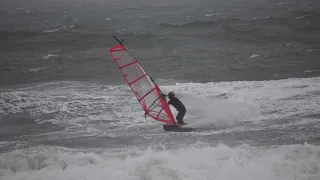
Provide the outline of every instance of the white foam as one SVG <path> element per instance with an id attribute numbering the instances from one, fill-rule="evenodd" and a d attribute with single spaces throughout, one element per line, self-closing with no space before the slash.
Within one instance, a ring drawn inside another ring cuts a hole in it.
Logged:
<path id="1" fill-rule="evenodd" d="M 0 141 L 0 147 L 5 146 L 8 144 L 12 143 L 11 142 L 5 141 Z"/>
<path id="2" fill-rule="evenodd" d="M 33 68 L 29 69 L 29 72 L 36 72 L 40 70 L 42 68 Z"/>
<path id="3" fill-rule="evenodd" d="M 45 59 L 47 59 L 51 57 L 57 57 L 59 55 L 55 54 L 47 54 L 49 55 L 42 57 Z"/>
<path id="4" fill-rule="evenodd" d="M 27 112 L 36 117 L 47 115 L 52 118 L 41 118 L 35 121 L 40 124 L 46 122 L 65 126 L 66 130 L 65 133 L 72 134 L 76 134 L 83 133 L 92 135 L 101 133 L 110 126 L 128 127 L 126 125 L 141 124 L 141 122 L 146 122 L 138 102 L 132 95 L 127 86 L 110 86 L 91 84 L 85 84 L 74 82 L 55 82 L 38 85 L 33 85 L 29 87 L 19 89 L 15 89 L 16 93 L 9 90 L 7 92 L 3 91 L 0 95 L 0 112 L 4 114 L 16 114 L 20 112 Z M 111 121 L 108 123 L 99 123 L 101 121 Z M 99 124 L 94 124 L 96 120 Z M 113 134 L 112 129 L 109 133 Z M 54 114 L 53 118 L 51 114 Z"/>
<path id="5" fill-rule="evenodd" d="M 261 56 L 258 54 L 253 54 L 253 55 L 248 58 L 253 58 Z"/>
<path id="6" fill-rule="evenodd" d="M 124 29 L 117 29 L 116 32 L 126 32 L 126 30 Z"/>
<path id="7" fill-rule="evenodd" d="M 94 153 L 85 153 L 68 151 L 36 149 L 34 152 L 18 152 L 1 155 L 0 162 L 0 177 L 4 179 L 13 180 L 18 179 L 31 180 L 36 179 L 40 180 L 61 179 L 85 179 L 106 180 L 116 180 L 120 179 L 124 180 L 128 180 L 151 179 L 149 180 L 178 179 L 190 180 L 199 179 L 214 179 L 218 180 L 235 179 L 284 180 L 282 179 L 317 180 L 320 178 L 320 146 L 306 144 L 302 145 L 285 145 L 273 148 L 255 147 L 247 145 L 243 145 L 232 148 L 222 144 L 214 147 L 202 146 L 192 146 L 168 150 L 164 147 L 157 147 L 144 150 L 134 149 L 115 152 L 106 152 L 99 155 Z"/>
<path id="8" fill-rule="evenodd" d="M 320 122 L 320 119 L 314 118 L 304 118 L 299 121 L 292 123 L 291 123 L 288 125 L 295 126 L 299 125 L 314 124 L 312 123 Z"/>
<path id="9" fill-rule="evenodd" d="M 195 93 L 177 93 L 177 95 L 183 102 L 188 108 L 188 116 L 186 116 L 186 121 L 190 122 L 190 125 L 194 127 L 198 127 L 210 125 L 214 125 L 216 127 L 226 127 L 233 126 L 242 121 L 247 121 L 249 118 L 254 117 L 260 114 L 259 109 L 252 104 L 245 102 L 241 102 L 233 101 L 226 99 L 214 99 L 199 95 Z"/>
<path id="10" fill-rule="evenodd" d="M 221 13 L 212 13 L 208 14 L 205 14 L 206 17 L 215 16 L 221 15 Z"/>
<path id="11" fill-rule="evenodd" d="M 313 69 L 315 70 L 305 70 L 304 73 L 311 73 L 316 72 L 320 72 L 320 70 L 319 70 Z"/>
<path id="12" fill-rule="evenodd" d="M 153 4 L 149 5 L 149 7 L 167 7 L 171 5 L 169 4 Z"/>
<path id="13" fill-rule="evenodd" d="M 174 85 L 160 87 L 165 94 L 173 90 L 187 107 L 187 113 L 185 119 L 191 126 L 200 127 L 209 125 L 213 125 L 217 127 L 232 127 L 244 121 L 254 121 L 278 119 L 287 117 L 312 114 L 316 112 L 320 109 L 320 97 L 315 94 L 320 88 L 320 77 L 313 78 L 291 79 L 268 81 L 252 81 L 230 82 L 204 83 L 178 83 Z M 26 112 L 36 116 L 47 114 L 54 114 L 54 117 L 47 119 L 42 118 L 36 121 L 39 123 L 48 122 L 65 126 L 70 132 L 74 131 L 95 133 L 101 133 L 102 129 L 108 126 L 117 126 L 125 128 L 136 125 L 158 123 L 149 119 L 144 119 L 143 112 L 138 102 L 132 95 L 131 91 L 126 85 L 116 86 L 65 81 L 34 85 L 18 89 L 5 91 L 0 92 L 0 112 L 5 115 Z M 108 121 L 111 123 L 98 124 L 94 126 L 87 125 L 101 120 Z M 172 108 L 173 111 L 176 115 L 176 111 Z"/>
<path id="14" fill-rule="evenodd" d="M 182 144 L 183 148 L 166 150 L 166 146 L 147 150 L 122 147 L 114 153 L 114 149 L 108 149 L 104 154 L 84 153 L 66 149 L 51 150 L 46 147 L 16 151 L 0 155 L 0 179 L 79 179 L 103 179 L 107 176 L 109 180 L 116 179 L 220 179 L 299 179 L 318 180 L 320 176 L 320 147 L 316 145 L 297 145 L 274 147 L 254 147 L 247 145 L 232 148 L 224 145 L 213 147 L 202 145 L 191 146 Z M 0 94 L 0 114 L 9 114 L 23 112 L 29 112 L 36 115 L 43 114 L 54 114 L 54 118 L 45 121 L 64 125 L 69 138 L 73 137 L 98 135 L 115 137 L 122 136 L 129 136 L 133 133 L 142 133 L 128 131 L 131 127 L 160 126 L 150 119 L 145 120 L 140 106 L 126 85 L 105 85 L 81 82 L 62 81 L 43 84 L 35 84 L 29 87 L 2 90 Z M 186 121 L 193 126 L 206 126 L 211 124 L 220 127 L 232 127 L 208 133 L 237 132 L 247 130 L 248 127 L 236 126 L 239 122 L 246 121 L 270 120 L 288 117 L 317 113 L 320 108 L 320 98 L 318 94 L 320 87 L 320 77 L 312 78 L 297 78 L 267 81 L 245 81 L 206 83 L 178 83 L 173 85 L 161 86 L 162 91 L 166 93 L 173 90 L 187 107 Z M 303 120 L 285 124 L 285 126 L 294 126 L 320 122 L 315 118 L 301 118 Z M 174 135 L 159 130 L 150 135 L 146 134 L 146 138 L 154 138 L 154 134 L 161 132 L 162 136 L 170 138 Z M 283 124 L 270 123 L 269 129 L 282 129 Z M 310 139 L 299 133 L 291 137 L 301 140 Z M 58 139 L 66 134 L 52 133 L 49 138 Z M 111 130 L 106 127 L 115 125 L 125 130 L 117 129 Z M 102 120 L 111 122 L 94 124 L 94 122 Z M 43 123 L 44 119 L 38 119 L 37 123 Z M 254 130 L 261 127 L 249 128 Z"/>
<path id="15" fill-rule="evenodd" d="M 57 32 L 61 30 L 66 29 L 69 27 L 65 25 L 64 25 L 59 28 L 55 29 L 43 30 L 44 33 L 52 33 Z"/>
<path id="16" fill-rule="evenodd" d="M 56 32 L 61 30 L 63 28 L 56 28 L 58 29 L 46 30 L 42 31 L 46 33 L 51 33 Z"/>
<path id="17" fill-rule="evenodd" d="M 168 86 L 164 87 L 167 92 L 174 90 L 179 98 L 187 104 L 187 113 L 186 118 L 187 122 L 195 123 L 199 121 L 201 124 L 202 118 L 207 119 L 203 123 L 221 126 L 228 125 L 233 125 L 246 120 L 250 121 L 279 119 L 289 117 L 311 114 L 316 113 L 320 107 L 320 97 L 316 95 L 320 88 L 320 80 L 319 76 L 314 78 L 298 78 L 267 81 L 249 81 L 206 83 L 179 83 L 174 86 Z M 221 118 L 221 122 L 214 122 Z M 210 122 L 209 120 L 211 116 L 212 120 Z M 193 118 L 198 116 L 200 118 Z M 201 116 L 203 112 L 203 118 Z"/>

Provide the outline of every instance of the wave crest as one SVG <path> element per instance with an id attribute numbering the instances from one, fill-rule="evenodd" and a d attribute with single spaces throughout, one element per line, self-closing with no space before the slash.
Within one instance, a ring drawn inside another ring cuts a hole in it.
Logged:
<path id="1" fill-rule="evenodd" d="M 213 147 L 198 145 L 175 149 L 168 150 L 164 149 L 160 145 L 146 149 L 137 149 L 133 148 L 116 152 L 108 151 L 100 154 L 92 153 L 85 153 L 65 150 L 53 151 L 47 148 L 40 148 L 36 149 L 32 152 L 20 152 L 4 154 L 0 156 L 0 178 L 9 179 L 22 176 L 27 180 L 36 177 L 39 179 L 79 179 L 104 179 L 107 173 L 110 180 L 117 179 L 215 179 L 250 179 L 272 179 L 276 180 L 285 179 L 319 179 L 320 175 L 319 169 L 320 167 L 320 150 L 319 146 L 306 144 L 298 145 L 286 145 L 270 148 L 252 146 L 245 144 L 235 147 L 230 147 L 223 144 L 220 144 Z"/>
<path id="2" fill-rule="evenodd" d="M 163 27 L 168 28 L 188 28 L 197 27 L 195 28 L 204 27 L 209 27 L 217 25 L 223 23 L 228 23 L 237 22 L 241 20 L 237 18 L 230 17 L 225 19 L 213 21 L 208 21 L 198 20 L 183 24 L 179 24 L 161 23 L 157 23 L 157 25 Z"/>

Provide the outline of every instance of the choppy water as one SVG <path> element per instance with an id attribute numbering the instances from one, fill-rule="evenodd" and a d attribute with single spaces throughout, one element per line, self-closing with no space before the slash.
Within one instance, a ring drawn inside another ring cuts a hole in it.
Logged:
<path id="1" fill-rule="evenodd" d="M 92 1 L 78 0 L 64 2 L 56 0 L 38 1 L 34 0 L 27 3 L 23 1 L 2 1 L 0 12 L 1 63 L 0 72 L 0 179 L 182 179 L 307 179 L 318 180 L 320 176 L 320 110 L 319 17 L 319 4 L 316 0 L 296 1 L 283 0 L 279 1 L 205 1 Z M 113 33 L 124 39 L 129 48 L 141 61 L 164 90 L 174 90 L 187 107 L 186 122 L 201 130 L 188 133 L 168 133 L 163 131 L 160 123 L 144 118 L 144 114 L 120 75 L 108 53 L 108 49 L 115 44 Z"/>

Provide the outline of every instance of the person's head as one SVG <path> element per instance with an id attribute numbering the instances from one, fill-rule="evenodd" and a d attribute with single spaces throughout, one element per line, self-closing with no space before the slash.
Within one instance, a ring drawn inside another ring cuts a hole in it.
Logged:
<path id="1" fill-rule="evenodd" d="M 171 93 L 170 91 L 168 95 L 169 99 L 171 99 L 175 97 L 175 94 L 172 90 Z"/>

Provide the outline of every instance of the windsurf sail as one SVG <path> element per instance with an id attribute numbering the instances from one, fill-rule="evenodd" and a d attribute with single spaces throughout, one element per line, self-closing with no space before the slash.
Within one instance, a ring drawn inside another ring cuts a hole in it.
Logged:
<path id="1" fill-rule="evenodd" d="M 114 35 L 114 37 L 118 42 L 118 44 L 111 48 L 109 52 L 114 61 L 124 78 L 124 79 L 131 89 L 133 93 L 142 107 L 145 112 L 145 116 L 149 116 L 155 120 L 169 124 L 177 124 L 171 110 L 166 100 L 159 87 L 155 82 L 151 76 L 142 65 L 137 58 L 133 56 L 125 46 Z"/>

